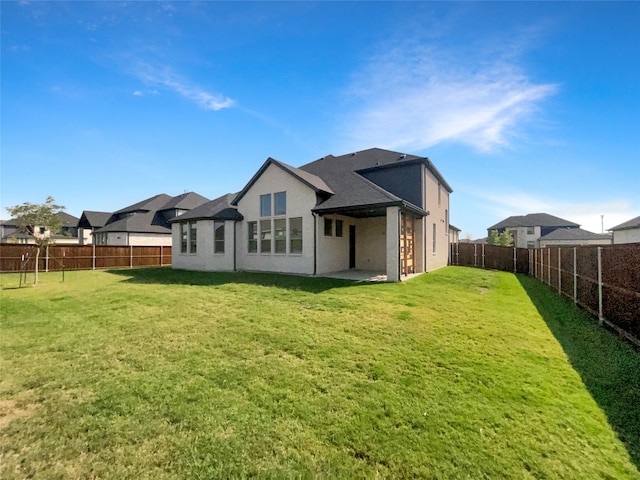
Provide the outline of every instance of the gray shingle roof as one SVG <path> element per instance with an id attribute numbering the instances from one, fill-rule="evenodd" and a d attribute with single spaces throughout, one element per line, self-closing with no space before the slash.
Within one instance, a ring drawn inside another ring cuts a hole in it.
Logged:
<path id="1" fill-rule="evenodd" d="M 104 226 L 107 222 L 111 216 L 111 212 L 85 211 L 84 210 L 78 222 L 78 227 L 91 228 L 100 228 Z"/>
<path id="2" fill-rule="evenodd" d="M 640 228 L 640 216 L 639 216 L 620 224 L 609 229 L 609 231 L 614 231 L 630 229 Z"/>
<path id="3" fill-rule="evenodd" d="M 178 209 L 183 210 L 190 210 L 195 208 L 209 201 L 209 199 L 198 194 L 194 192 L 188 192 L 172 198 L 162 207 L 158 210 Z"/>
<path id="4" fill-rule="evenodd" d="M 60 225 L 63 227 L 76 227 L 78 223 L 79 219 L 76 217 L 65 212 L 60 212 L 56 215 L 60 218 L 62 224 Z"/>
<path id="5" fill-rule="evenodd" d="M 338 211 L 342 209 L 363 208 L 374 206 L 401 204 L 409 207 L 419 214 L 427 214 L 420 207 L 412 205 L 363 177 L 357 172 L 377 168 L 381 168 L 413 162 L 421 162 L 432 166 L 428 159 L 412 155 L 375 148 L 357 152 L 336 157 L 332 155 L 327 156 L 303 166 L 300 169 L 322 178 L 335 194 L 316 207 L 315 211 Z M 446 188 L 452 190 L 433 166 L 432 171 Z"/>
<path id="6" fill-rule="evenodd" d="M 542 240 L 611 240 L 612 236 L 607 234 L 599 234 L 587 231 L 580 228 L 559 228 L 539 238 Z"/>
<path id="7" fill-rule="evenodd" d="M 172 200 L 172 197 L 166 194 L 159 194 L 132 205 L 123 208 L 114 212 L 113 211 L 113 215 L 132 212 L 140 211 L 144 211 L 159 210 L 171 200 Z"/>
<path id="8" fill-rule="evenodd" d="M 188 220 L 198 220 L 202 219 L 217 220 L 242 220 L 243 217 L 232 203 L 237 194 L 227 194 L 199 206 L 181 215 L 170 220 L 170 223 Z"/>
<path id="9" fill-rule="evenodd" d="M 537 226 L 548 227 L 572 227 L 577 228 L 581 225 L 544 213 L 535 213 L 522 216 L 511 216 L 492 226 L 487 230 L 501 229 L 511 227 L 533 227 Z"/>

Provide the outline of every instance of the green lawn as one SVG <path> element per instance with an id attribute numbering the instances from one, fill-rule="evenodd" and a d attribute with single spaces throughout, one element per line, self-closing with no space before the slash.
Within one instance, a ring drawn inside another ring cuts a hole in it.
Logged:
<path id="1" fill-rule="evenodd" d="M 102 479 L 225 478 L 233 477 L 308 478 L 371 477 L 609 479 L 640 478 L 640 355 L 534 279 L 501 272 L 451 267 L 399 284 L 360 284 L 346 281 L 259 274 L 212 274 L 176 271 L 166 268 L 75 272 L 42 274 L 39 286 L 19 289 L 17 275 L 1 275 L 0 479 L 98 478 Z"/>

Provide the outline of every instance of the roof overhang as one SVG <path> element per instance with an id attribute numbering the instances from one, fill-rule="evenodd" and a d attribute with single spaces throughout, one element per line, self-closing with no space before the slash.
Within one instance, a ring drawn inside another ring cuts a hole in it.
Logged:
<path id="1" fill-rule="evenodd" d="M 405 201 L 391 202 L 372 204 L 327 208 L 314 208 L 312 211 L 321 215 L 336 214 L 356 218 L 369 218 L 386 216 L 387 208 L 395 206 L 400 207 L 401 212 L 420 218 L 427 216 L 431 213 Z"/>

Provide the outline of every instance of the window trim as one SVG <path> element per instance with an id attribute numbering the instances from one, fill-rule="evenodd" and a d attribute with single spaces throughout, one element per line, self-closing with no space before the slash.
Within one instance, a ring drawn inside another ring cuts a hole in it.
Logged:
<path id="1" fill-rule="evenodd" d="M 225 255 L 225 220 L 214 220 L 213 229 L 214 238 L 213 241 L 214 245 L 213 251 L 214 255 Z M 218 231 L 218 227 L 221 227 L 222 235 L 222 239 L 217 238 Z M 221 245 L 221 250 L 219 249 L 219 245 Z"/>
<path id="2" fill-rule="evenodd" d="M 289 217 L 289 248 L 288 252 L 292 255 L 302 255 L 303 251 L 303 217 Z M 299 251 L 293 249 L 293 241 L 300 241 L 300 247 Z M 299 230 L 292 227 L 292 223 L 295 219 L 297 221 L 299 218 Z M 294 237 L 294 230 L 297 233 Z"/>

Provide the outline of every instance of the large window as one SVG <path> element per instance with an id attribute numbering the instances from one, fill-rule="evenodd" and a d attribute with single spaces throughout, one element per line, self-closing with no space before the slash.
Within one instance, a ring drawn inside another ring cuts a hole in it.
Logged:
<path id="1" fill-rule="evenodd" d="M 224 221 L 214 221 L 214 253 L 221 254 L 225 253 L 225 225 Z"/>
<path id="2" fill-rule="evenodd" d="M 298 254 L 302 253 L 302 217 L 298 217 L 289 219 L 290 233 L 290 253 Z"/>
<path id="3" fill-rule="evenodd" d="M 274 194 L 274 215 L 286 215 L 286 192 L 279 192 Z"/>
<path id="4" fill-rule="evenodd" d="M 324 235 L 327 236 L 332 236 L 333 234 L 333 220 L 329 218 L 325 218 L 324 221 Z"/>
<path id="5" fill-rule="evenodd" d="M 248 229 L 248 253 L 257 253 L 257 245 L 258 235 L 257 226 L 257 222 L 253 221 L 247 223 Z"/>
<path id="6" fill-rule="evenodd" d="M 189 234 L 190 252 L 193 254 L 197 252 L 197 223 L 195 222 L 191 222 L 190 224 L 189 222 L 190 230 Z"/>
<path id="7" fill-rule="evenodd" d="M 282 218 L 283 219 L 274 219 L 274 233 L 275 253 L 286 253 L 286 219 Z"/>
<path id="8" fill-rule="evenodd" d="M 260 216 L 263 217 L 271 216 L 271 194 L 260 195 Z"/>
<path id="9" fill-rule="evenodd" d="M 182 223 L 180 224 L 181 230 L 181 247 L 180 252 L 183 253 L 187 253 L 188 243 L 188 230 L 189 224 L 187 223 Z"/>
<path id="10" fill-rule="evenodd" d="M 271 220 L 270 219 L 266 220 L 260 220 L 260 236 L 261 240 L 260 251 L 262 253 L 271 253 L 271 241 L 272 237 L 271 226 Z"/>

